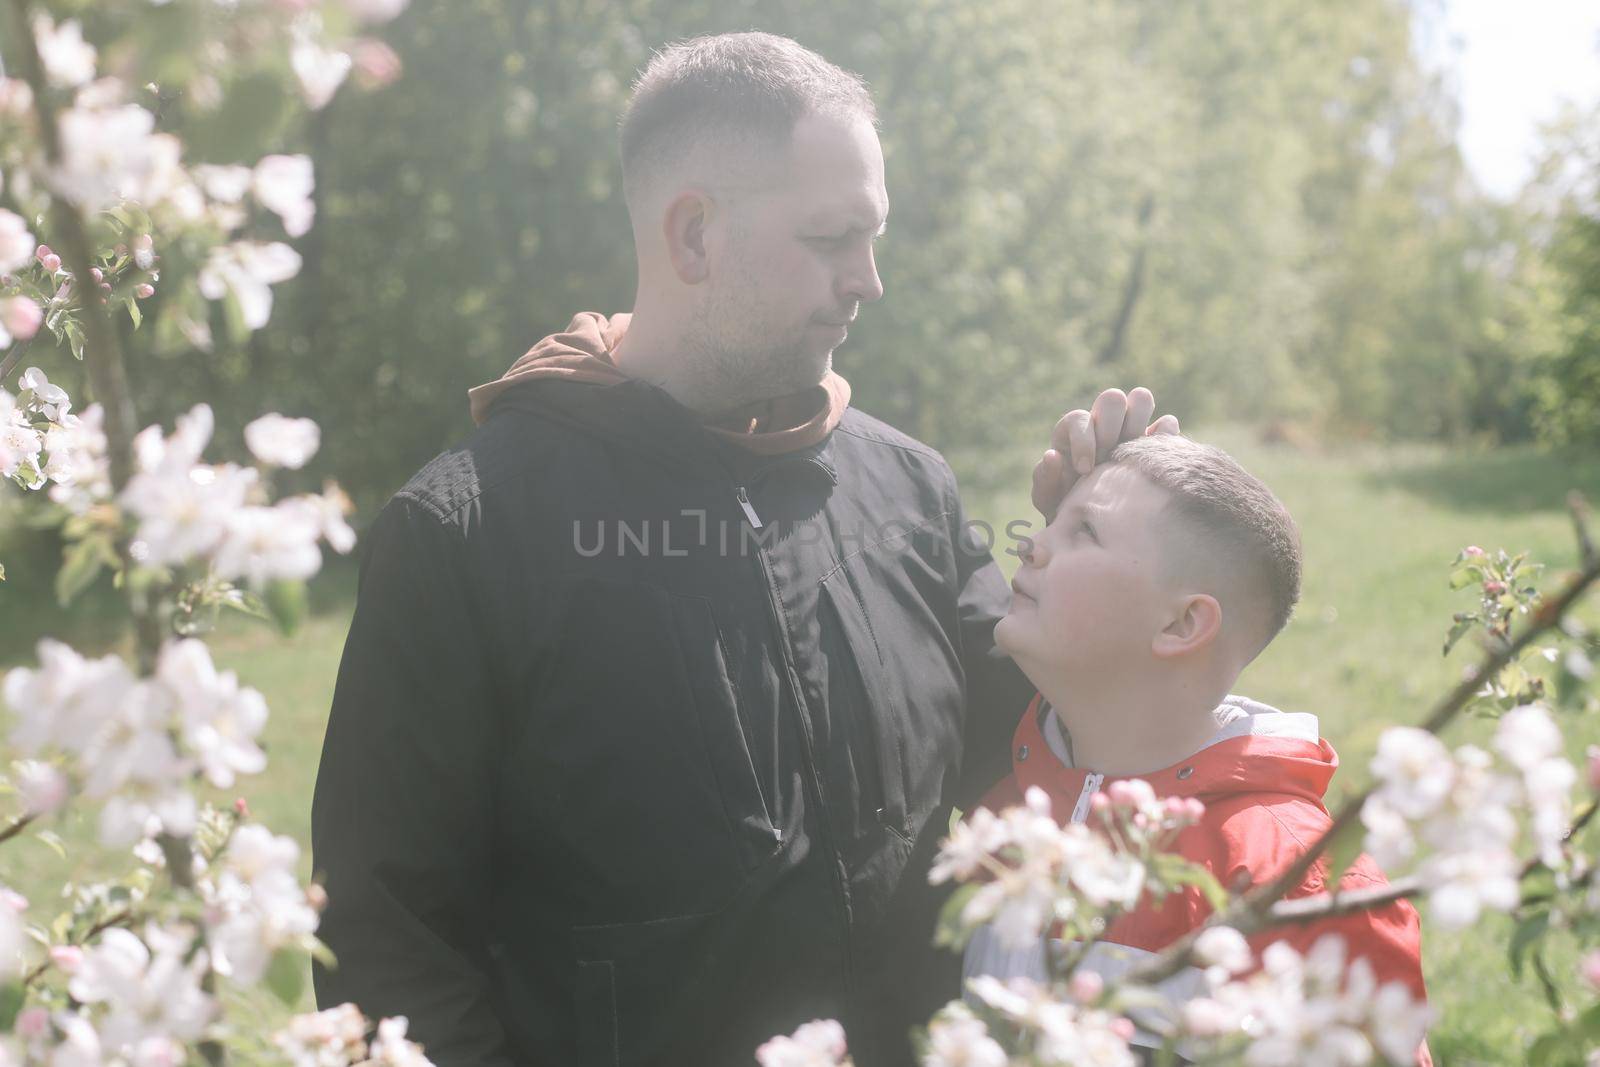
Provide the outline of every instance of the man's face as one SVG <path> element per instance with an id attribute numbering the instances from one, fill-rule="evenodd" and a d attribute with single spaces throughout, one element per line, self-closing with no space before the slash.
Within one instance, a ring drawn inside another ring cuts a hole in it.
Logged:
<path id="1" fill-rule="evenodd" d="M 723 225 L 707 233 L 711 270 L 698 330 L 726 392 L 740 401 L 780 396 L 817 385 L 830 369 L 832 352 L 843 342 L 860 305 L 883 295 L 872 248 L 889 214 L 882 155 L 876 132 L 865 118 L 811 116 L 797 122 L 785 156 L 779 160 L 776 184 L 730 203 Z"/>
<path id="2" fill-rule="evenodd" d="M 1167 494 L 1130 467 L 1102 464 L 1074 485 L 1055 517 L 1022 553 L 1022 563 L 1013 579 L 1014 596 L 1009 613 L 996 625 L 995 640 L 1032 677 L 1092 677 L 1093 673 L 1138 669 L 1150 659 L 1152 641 L 1165 625 L 1173 594 L 1165 579 L 1157 524 Z"/>

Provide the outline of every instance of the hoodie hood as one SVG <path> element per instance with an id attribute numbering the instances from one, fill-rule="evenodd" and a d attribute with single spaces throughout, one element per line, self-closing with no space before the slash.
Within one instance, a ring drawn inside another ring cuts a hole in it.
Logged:
<path id="1" fill-rule="evenodd" d="M 528 382 L 560 382 L 603 389 L 628 383 L 655 389 L 624 374 L 615 361 L 615 354 L 632 318 L 628 313 L 608 317 L 590 311 L 577 314 L 564 331 L 541 339 L 499 378 L 468 390 L 471 417 L 480 426 L 503 395 Z M 711 435 L 756 455 L 774 456 L 809 448 L 822 442 L 838 424 L 850 402 L 850 388 L 846 380 L 831 370 L 819 385 L 787 396 L 772 398 L 708 416 L 692 414 Z"/>
<path id="2" fill-rule="evenodd" d="M 1234 794 L 1274 794 L 1295 796 L 1320 804 L 1338 764 L 1337 753 L 1320 735 L 1316 716 L 1304 713 L 1288 713 L 1245 697 L 1230 694 L 1213 712 L 1218 726 L 1205 746 L 1185 760 L 1149 773 L 1117 777 L 1143 778 L 1159 796 L 1196 797 L 1208 806 Z M 1014 739 L 1013 767 L 1020 790 L 1039 785 L 1069 810 L 1116 778 L 1097 774 L 1090 768 L 1070 767 L 1065 735 L 1054 712 L 1041 695 L 1036 695 L 1018 726 Z"/>

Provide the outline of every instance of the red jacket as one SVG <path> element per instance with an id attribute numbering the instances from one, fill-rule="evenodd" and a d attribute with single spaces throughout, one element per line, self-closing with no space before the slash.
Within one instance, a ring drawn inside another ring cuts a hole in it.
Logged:
<path id="1" fill-rule="evenodd" d="M 1196 797 L 1206 805 L 1202 820 L 1178 834 L 1174 851 L 1205 868 L 1231 892 L 1268 882 L 1301 855 L 1332 822 L 1322 798 L 1339 763 L 1333 747 L 1319 737 L 1314 716 L 1285 713 L 1242 697 L 1229 696 L 1219 710 L 1219 730 L 1212 742 L 1191 757 L 1169 767 L 1140 776 L 1161 796 Z M 1257 958 L 1269 944 L 1283 940 L 1304 954 L 1324 933 L 1342 934 L 1350 959 L 1367 958 L 1380 985 L 1399 979 L 1419 998 L 1425 998 L 1419 917 L 1409 902 L 1401 902 L 1314 923 L 1267 931 L 1249 940 Z M 1049 793 L 1053 811 L 1063 821 L 1083 822 L 1092 796 L 1115 779 L 1064 763 L 1058 734 L 1047 739 L 1047 704 L 1036 695 L 1014 734 L 1013 773 L 990 790 L 980 804 L 995 811 L 1022 803 L 1025 790 L 1036 785 Z M 1114 921 L 1106 935 L 1108 945 L 1125 947 L 1105 971 L 1121 970 L 1139 956 L 1159 951 L 1206 920 L 1212 911 L 1197 889 L 1191 888 L 1165 898 L 1159 908 L 1147 903 Z M 1033 965 L 999 947 L 991 936 L 979 936 L 968 949 L 966 973 L 1026 973 Z M 1370 857 L 1361 854 L 1339 880 L 1338 889 L 1351 890 L 1387 885 L 1385 877 Z M 1312 867 L 1290 898 L 1328 892 L 1325 858 Z M 1429 1063 L 1425 1046 L 1419 1053 L 1420 1063 Z"/>

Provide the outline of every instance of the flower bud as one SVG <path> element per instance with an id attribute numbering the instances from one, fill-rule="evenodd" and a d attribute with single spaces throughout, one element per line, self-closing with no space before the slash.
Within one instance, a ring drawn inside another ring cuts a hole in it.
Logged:
<path id="1" fill-rule="evenodd" d="M 246 799 L 242 796 L 237 798 L 234 803 L 234 810 L 239 817 L 245 819 L 249 818 L 250 813 Z"/>
<path id="2" fill-rule="evenodd" d="M 1091 811 L 1095 813 L 1104 813 L 1111 805 L 1111 799 L 1103 792 L 1096 792 L 1091 798 L 1090 805 Z"/>
<path id="3" fill-rule="evenodd" d="M 1072 975 L 1069 987 L 1072 997 L 1080 1003 L 1089 1004 L 1097 1001 L 1104 991 L 1104 980 L 1098 973 L 1080 969 Z"/>
<path id="4" fill-rule="evenodd" d="M 155 287 L 147 283 L 142 283 L 134 289 L 136 298 L 145 299 L 155 294 Z"/>
<path id="5" fill-rule="evenodd" d="M 1125 1017 L 1120 1017 L 1109 1024 L 1108 1029 L 1124 1042 L 1131 1042 L 1136 1032 L 1134 1024 Z"/>
<path id="6" fill-rule="evenodd" d="M 53 253 L 50 253 L 41 258 L 40 263 L 48 272 L 53 273 L 59 272 L 62 266 L 62 262 L 59 256 Z"/>
<path id="7" fill-rule="evenodd" d="M 1600 988 L 1600 950 L 1593 950 L 1584 956 L 1580 962 L 1580 971 L 1585 981 L 1593 987 Z"/>
<path id="8" fill-rule="evenodd" d="M 1463 550 L 1463 554 L 1469 558 L 1480 558 L 1486 555 L 1481 547 L 1474 545 L 1469 545 Z"/>
<path id="9" fill-rule="evenodd" d="M 48 1035 L 50 1027 L 48 1010 L 38 1005 L 26 1009 L 18 1014 L 15 1023 L 15 1032 L 17 1036 L 29 1040 L 42 1038 Z"/>
<path id="10" fill-rule="evenodd" d="M 70 975 L 76 972 L 83 960 L 83 950 L 77 946 L 65 945 L 67 946 L 54 946 L 50 949 L 49 954 L 52 961 L 63 973 Z"/>
<path id="11" fill-rule="evenodd" d="M 104 275 L 101 269 L 97 267 L 91 267 L 91 274 L 96 283 L 104 281 Z"/>
<path id="12" fill-rule="evenodd" d="M 319 913 L 327 907 L 328 897 L 326 890 L 321 884 L 313 882 L 306 887 L 306 900 L 310 907 Z"/>
<path id="13" fill-rule="evenodd" d="M 1587 750 L 1586 775 L 1587 783 L 1592 792 L 1600 793 L 1600 745 L 1590 745 Z"/>
<path id="14" fill-rule="evenodd" d="M 1507 588 L 1504 582 L 1496 580 L 1490 580 L 1483 583 L 1483 591 L 1486 596 L 1493 597 L 1497 597 L 1504 594 Z"/>
<path id="15" fill-rule="evenodd" d="M 42 324 L 44 318 L 42 309 L 31 298 L 19 296 L 0 300 L 0 326 L 18 340 L 28 340 L 34 336 Z"/>
<path id="16" fill-rule="evenodd" d="M 383 41 L 375 39 L 361 39 L 356 42 L 351 50 L 353 71 L 359 85 L 368 90 L 380 89 L 394 82 L 402 72 L 402 61 L 393 48 Z"/>
<path id="17" fill-rule="evenodd" d="M 35 252 L 35 256 L 38 261 L 42 263 L 49 256 L 53 254 L 52 251 L 48 245 L 42 243 L 37 246 Z"/>

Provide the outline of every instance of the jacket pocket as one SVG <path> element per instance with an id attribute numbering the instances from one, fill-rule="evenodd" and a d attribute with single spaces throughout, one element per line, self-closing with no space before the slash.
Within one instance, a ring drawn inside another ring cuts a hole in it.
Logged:
<path id="1" fill-rule="evenodd" d="M 710 600 L 674 594 L 648 583 L 582 577 L 549 583 L 538 629 L 524 638 L 538 661 L 530 664 L 502 780 L 509 835 L 524 861 L 575 872 L 582 885 L 578 918 L 594 921 L 637 921 L 720 908 L 740 893 L 755 867 L 778 850 L 780 844 L 756 777 Z"/>
<path id="2" fill-rule="evenodd" d="M 844 639 L 844 650 L 856 674 L 863 700 L 849 708 L 853 719 L 847 727 L 852 742 L 864 750 L 863 763 L 878 777 L 879 791 L 863 790 L 862 795 L 869 803 L 878 802 L 877 821 L 904 840 L 909 840 L 902 755 L 895 723 L 901 718 L 894 703 L 902 698 L 885 684 L 881 650 L 858 596 L 850 584 L 847 571 L 841 567 L 822 581 L 819 605 L 831 611 Z"/>
<path id="3" fill-rule="evenodd" d="M 728 950 L 715 944 L 716 913 L 659 919 L 646 922 L 573 927 L 571 931 L 578 969 L 575 993 L 580 1057 L 583 1067 L 633 1067 L 637 1065 L 687 1062 L 687 1046 L 695 1046 L 715 1036 L 723 1007 L 689 991 L 705 986 L 707 973 Z"/>
<path id="4" fill-rule="evenodd" d="M 752 871 L 774 853 L 782 841 L 761 791 L 739 712 L 737 692 L 727 665 L 726 649 L 709 600 L 700 597 L 670 595 L 674 624 L 673 635 L 685 664 L 686 683 L 692 692 L 701 739 L 744 870 Z"/>
<path id="5" fill-rule="evenodd" d="M 574 993 L 577 1040 L 581 1064 L 585 1067 L 618 1067 L 620 1059 L 614 964 L 611 960 L 578 960 Z"/>

